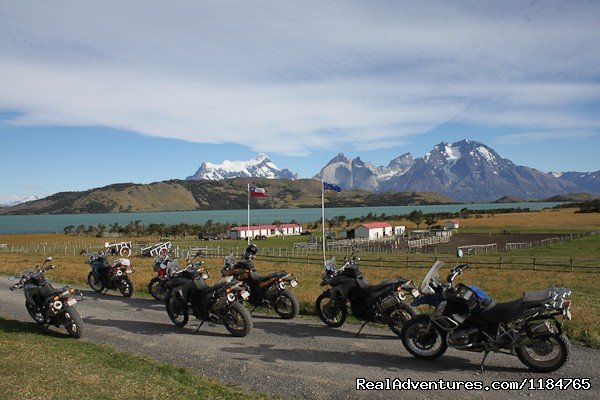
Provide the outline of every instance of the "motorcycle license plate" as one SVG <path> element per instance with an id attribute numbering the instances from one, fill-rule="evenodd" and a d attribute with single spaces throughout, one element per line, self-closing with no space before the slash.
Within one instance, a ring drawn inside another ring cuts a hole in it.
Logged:
<path id="1" fill-rule="evenodd" d="M 67 300 L 66 303 L 68 306 L 72 306 L 77 303 L 77 300 L 75 298 L 71 298 Z"/>
<path id="2" fill-rule="evenodd" d="M 296 287 L 298 284 L 296 280 L 292 280 L 291 279 L 290 284 L 292 287 Z"/>
<path id="3" fill-rule="evenodd" d="M 413 297 L 415 297 L 415 298 L 419 296 L 420 292 L 416 289 L 413 289 L 412 292 Z"/>
<path id="4" fill-rule="evenodd" d="M 248 291 L 244 291 L 241 293 L 241 297 L 245 300 L 249 298 L 250 297 L 250 293 Z"/>

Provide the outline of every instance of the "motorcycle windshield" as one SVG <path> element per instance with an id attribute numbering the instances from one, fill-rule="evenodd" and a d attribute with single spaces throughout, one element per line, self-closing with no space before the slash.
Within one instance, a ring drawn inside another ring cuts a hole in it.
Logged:
<path id="1" fill-rule="evenodd" d="M 439 287 L 439 271 L 445 264 L 441 261 L 436 261 L 426 275 L 419 289 L 420 293 L 425 295 L 434 294 L 435 292 L 434 288 Z"/>
<path id="2" fill-rule="evenodd" d="M 335 271 L 336 269 L 336 265 L 335 267 L 336 261 L 335 257 L 333 257 L 330 259 L 325 261 L 325 265 L 324 267 L 326 271 Z"/>

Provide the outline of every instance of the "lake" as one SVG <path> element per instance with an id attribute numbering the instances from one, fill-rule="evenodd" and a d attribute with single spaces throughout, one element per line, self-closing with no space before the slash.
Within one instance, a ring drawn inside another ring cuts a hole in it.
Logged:
<path id="1" fill-rule="evenodd" d="M 174 224 L 183 222 L 192 223 L 203 223 L 210 219 L 216 222 L 227 222 L 241 224 L 246 223 L 247 215 L 247 210 L 225 210 L 135 213 L 38 215 L 10 215 L 0 216 L 0 234 L 37 233 L 44 233 L 61 232 L 66 225 L 96 225 L 100 223 L 107 225 L 117 222 L 121 225 L 125 225 L 131 221 L 140 220 L 143 224 L 154 223 Z M 522 207 L 537 210 L 561 204 L 557 202 L 535 202 L 530 203 L 499 203 L 408 206 L 326 208 L 326 218 L 343 215 L 350 219 L 366 215 L 370 212 L 378 214 L 385 213 L 389 215 L 406 214 L 419 209 L 425 213 L 438 212 L 456 212 L 464 208 L 483 210 L 489 209 L 510 208 Z M 301 223 L 312 222 L 321 219 L 321 208 L 299 208 L 297 209 L 263 209 L 251 210 L 251 224 L 267 224 L 277 220 L 287 222 L 293 219 Z"/>

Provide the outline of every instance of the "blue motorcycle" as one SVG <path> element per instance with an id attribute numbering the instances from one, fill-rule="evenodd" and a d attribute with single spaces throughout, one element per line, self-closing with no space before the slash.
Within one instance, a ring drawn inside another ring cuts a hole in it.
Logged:
<path id="1" fill-rule="evenodd" d="M 571 290 L 564 288 L 551 288 L 541 291 L 527 292 L 519 299 L 505 303 L 496 303 L 482 290 L 475 286 L 468 286 L 461 283 L 454 285 L 454 279 L 468 269 L 468 264 L 458 265 L 452 269 L 445 282 L 440 282 L 439 273 L 444 264 L 439 261 L 434 264 L 425 277 L 419 289 L 420 293 L 412 303 L 412 306 L 429 305 L 432 313 L 417 315 L 405 324 L 401 333 L 401 338 L 405 348 L 415 357 L 423 359 L 433 359 L 441 356 L 450 347 L 461 350 L 485 353 L 481 366 L 481 370 L 489 352 L 495 352 L 516 355 L 522 363 L 534 372 L 550 372 L 558 370 L 567 362 L 570 350 L 570 344 L 563 332 L 563 321 L 571 319 L 570 307 L 572 301 L 567 299 L 571 294 Z M 460 249 L 457 256 L 462 257 Z M 557 317 L 562 317 L 560 323 Z"/>

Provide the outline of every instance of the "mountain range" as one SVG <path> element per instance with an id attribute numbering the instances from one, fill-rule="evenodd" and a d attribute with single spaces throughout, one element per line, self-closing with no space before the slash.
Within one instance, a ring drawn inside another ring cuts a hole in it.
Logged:
<path id="1" fill-rule="evenodd" d="M 539 199 L 553 196 L 586 191 L 600 194 L 600 173 L 545 173 L 533 168 L 517 165 L 511 161 L 500 156 L 495 150 L 477 141 L 464 140 L 453 143 L 440 142 L 423 157 L 415 158 L 409 152 L 394 159 L 386 166 L 376 166 L 369 162 L 365 162 L 358 157 L 351 160 L 340 153 L 329 162 L 315 177 L 338 185 L 345 189 L 354 188 L 378 192 L 399 192 L 422 191 L 438 192 L 458 201 L 492 201 L 504 196 L 511 196 L 527 199 Z"/>
<path id="2" fill-rule="evenodd" d="M 0 208 L 16 206 L 17 205 L 25 203 L 32 201 L 38 200 L 38 196 L 32 195 L 25 198 L 18 200 L 4 203 L 0 204 Z"/>
<path id="3" fill-rule="evenodd" d="M 249 177 L 273 179 L 297 179 L 297 175 L 286 169 L 281 169 L 274 164 L 265 153 L 259 153 L 257 157 L 247 161 L 232 161 L 226 160 L 220 164 L 216 164 L 208 162 L 203 162 L 195 174 L 187 177 L 186 180 L 219 180 L 243 177 Z"/>

